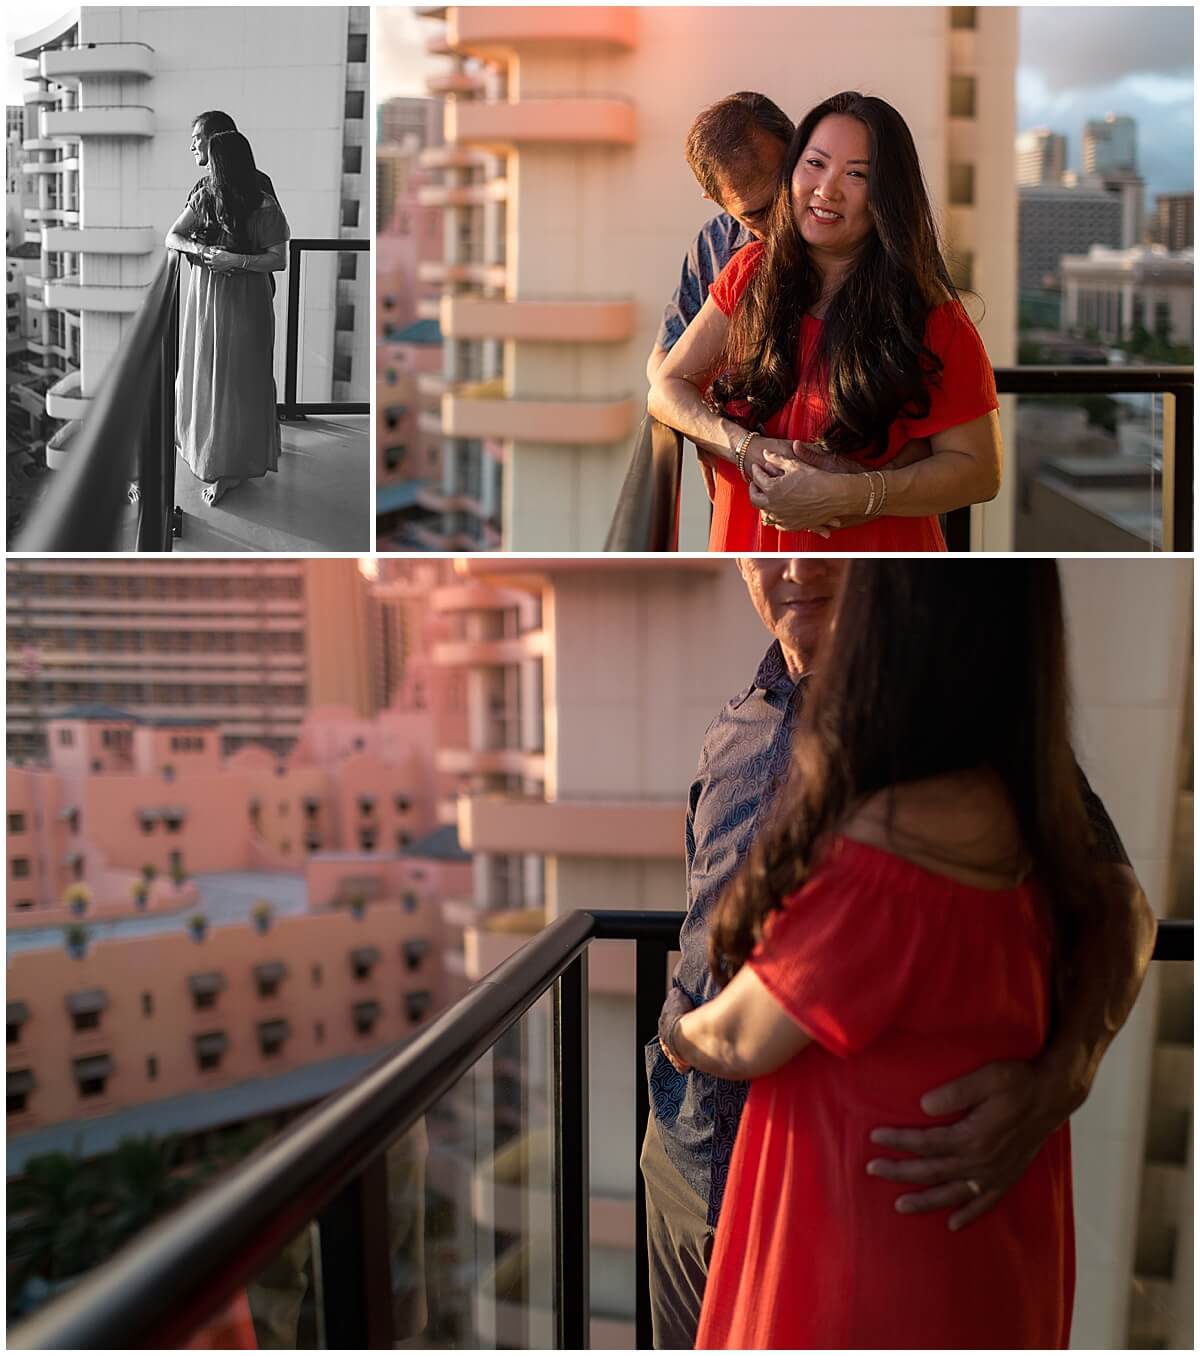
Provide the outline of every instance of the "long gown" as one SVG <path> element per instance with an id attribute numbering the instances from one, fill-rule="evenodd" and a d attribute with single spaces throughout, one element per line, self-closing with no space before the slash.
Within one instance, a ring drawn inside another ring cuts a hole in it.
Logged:
<path id="1" fill-rule="evenodd" d="M 190 268 L 180 324 L 180 356 L 176 387 L 176 437 L 178 450 L 198 479 L 210 483 L 222 478 L 249 479 L 277 470 L 281 447 L 273 370 L 274 314 L 269 274 L 249 271 L 215 272 L 195 260 Z M 216 244 L 236 252 L 259 254 L 289 238 L 288 225 L 276 201 L 265 194 L 247 224 L 249 250 L 241 250 L 226 233 Z M 200 231 L 201 224 L 191 199 L 180 227 L 182 235 Z"/>

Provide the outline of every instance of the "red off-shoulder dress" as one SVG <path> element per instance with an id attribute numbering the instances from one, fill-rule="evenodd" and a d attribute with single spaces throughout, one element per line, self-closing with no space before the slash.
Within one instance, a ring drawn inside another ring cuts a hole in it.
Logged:
<path id="1" fill-rule="evenodd" d="M 893 1204 L 908 1188 L 866 1175 L 866 1163 L 887 1153 L 868 1141 L 875 1126 L 926 1124 L 918 1099 L 927 1091 L 994 1060 L 1033 1058 L 1045 1043 L 1050 1013 L 1050 940 L 1034 885 L 994 892 L 960 884 L 877 848 L 841 837 L 804 887 L 771 920 L 750 963 L 758 977 L 814 1043 L 774 1074 L 753 1080 L 736 1141 L 704 1298 L 698 1348 L 1062 1348 L 1068 1344 L 1074 1289 L 1074 1244 L 1068 1127 L 1050 1137 L 1022 1177 L 991 1211 L 958 1233 L 947 1229 L 948 1214 L 898 1215 Z"/>
<path id="2" fill-rule="evenodd" d="M 810 532 L 787 532 L 762 525 L 759 511 L 750 503 L 747 484 L 733 464 L 721 460 L 717 467 L 717 480 L 709 542 L 711 551 L 758 552 L 807 552 L 944 551 L 946 546 L 936 517 L 913 518 L 884 515 L 864 524 L 836 530 L 827 539 Z M 928 319 L 924 343 L 943 363 L 939 385 L 930 387 L 931 407 L 925 419 L 898 418 L 890 425 L 886 452 L 878 458 L 863 456 L 855 459 L 875 470 L 885 468 L 909 440 L 932 435 L 983 416 L 998 406 L 993 370 L 977 330 L 957 299 L 935 306 Z M 826 387 L 816 368 L 815 357 L 822 321 L 807 315 L 802 318 L 795 394 L 764 426 L 766 436 L 815 442 L 829 419 Z M 764 256 L 764 246 L 756 242 L 736 252 L 710 288 L 710 296 L 725 315 L 730 315 Z"/>

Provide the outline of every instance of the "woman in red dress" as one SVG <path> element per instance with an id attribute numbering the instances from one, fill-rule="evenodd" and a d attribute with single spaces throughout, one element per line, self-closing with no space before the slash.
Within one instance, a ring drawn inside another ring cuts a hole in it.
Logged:
<path id="1" fill-rule="evenodd" d="M 1055 980 L 1070 971 L 1078 918 L 1107 901 L 1113 887 L 1095 861 L 1069 742 L 1061 597 L 1054 561 L 987 562 L 973 568 L 970 588 L 937 563 L 912 560 L 852 563 L 844 580 L 830 639 L 798 732 L 792 781 L 742 873 L 717 908 L 709 953 L 722 993 L 694 1011 L 681 994 L 663 1029 L 663 1046 L 675 1065 L 751 1082 L 718 1226 L 696 1345 L 703 1348 L 1066 1347 L 1075 1285 L 1068 1127 L 1052 1135 L 1016 1185 L 967 1230 L 952 1233 L 944 1216 L 898 1214 L 903 1187 L 869 1175 L 871 1127 L 910 1120 L 925 1089 L 991 1060 L 1033 1059 L 1045 1045 L 1055 1006 Z"/>
<path id="2" fill-rule="evenodd" d="M 711 551 L 945 551 L 938 514 L 996 496 L 1002 456 L 993 373 L 981 340 L 960 302 L 941 255 L 915 145 L 901 115 L 881 99 L 845 92 L 821 103 L 799 124 L 789 150 L 765 241 L 738 250 L 713 285 L 703 308 L 659 369 L 649 397 L 650 414 L 689 436 L 715 468 Z"/>

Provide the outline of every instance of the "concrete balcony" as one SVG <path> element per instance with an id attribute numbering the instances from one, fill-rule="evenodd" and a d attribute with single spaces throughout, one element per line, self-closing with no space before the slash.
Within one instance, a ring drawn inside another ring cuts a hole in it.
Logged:
<path id="1" fill-rule="evenodd" d="M 545 773 L 545 755 L 513 749 L 493 750 L 465 750 L 443 749 L 435 752 L 435 769 L 441 773 L 457 775 L 474 773 L 519 776 L 534 780 L 543 780 Z M 682 840 L 682 821 L 681 817 L 676 849 Z"/>
<path id="2" fill-rule="evenodd" d="M 61 97 L 58 93 L 42 88 L 33 88 L 23 93 L 23 101 L 26 106 L 33 105 L 45 106 L 57 104 Z"/>
<path id="3" fill-rule="evenodd" d="M 426 87 L 429 94 L 433 96 L 460 95 L 473 95 L 484 91 L 484 81 L 481 75 L 466 71 L 457 70 L 435 74 L 426 79 Z"/>
<path id="4" fill-rule="evenodd" d="M 44 293 L 44 301 L 47 308 L 117 314 L 132 314 L 138 310 L 145 294 L 145 287 L 141 285 L 83 285 L 77 275 L 46 282 Z"/>
<path id="5" fill-rule="evenodd" d="M 603 401 L 546 401 L 474 398 L 459 390 L 443 395 L 441 415 L 442 429 L 447 436 L 463 438 L 489 438 L 577 446 L 621 442 L 633 429 L 636 410 L 631 398 Z"/>
<path id="6" fill-rule="evenodd" d="M 426 149 L 419 152 L 418 163 L 422 169 L 471 168 L 483 167 L 487 162 L 486 156 L 481 152 L 465 147 L 443 145 Z M 27 142 L 24 149 L 31 149 Z"/>
<path id="7" fill-rule="evenodd" d="M 52 139 L 35 137 L 23 140 L 22 149 L 29 152 L 38 151 L 56 151 L 60 149 L 60 143 Z"/>
<path id="8" fill-rule="evenodd" d="M 623 342 L 632 336 L 636 320 L 636 304 L 631 300 L 594 301 L 590 300 L 492 300 L 466 296 L 445 296 L 441 299 L 440 326 L 444 337 L 462 339 L 509 339 L 548 343 L 580 342 L 597 343 Z"/>
<path id="9" fill-rule="evenodd" d="M 632 7 L 571 6 L 521 7 L 498 6 L 494 7 L 454 6 L 448 12 L 445 39 L 451 49 L 460 53 L 492 58 L 503 58 L 519 47 L 551 48 L 604 47 L 629 50 L 637 44 L 637 10 Z"/>
<path id="10" fill-rule="evenodd" d="M 58 161 L 27 161 L 20 165 L 20 172 L 27 175 L 54 174 L 62 174 L 62 164 Z"/>
<path id="11" fill-rule="evenodd" d="M 445 141 L 455 144 L 480 146 L 503 154 L 524 145 L 555 144 L 630 146 L 636 141 L 637 125 L 635 105 L 621 98 L 535 98 L 517 101 L 449 101 L 444 108 Z"/>
<path id="12" fill-rule="evenodd" d="M 437 320 L 439 316 L 439 300 L 436 296 L 431 298 L 418 298 L 416 305 L 416 311 L 418 319 L 426 319 Z"/>
<path id="13" fill-rule="evenodd" d="M 62 426 L 52 437 L 46 446 L 46 462 L 49 469 L 61 471 L 70 461 L 70 445 L 83 425 L 78 421 L 72 421 Z"/>
<path id="14" fill-rule="evenodd" d="M 57 223 L 62 219 L 63 209 L 56 207 L 47 208 L 27 207 L 23 211 L 24 218 L 27 222 L 38 223 Z"/>
<path id="15" fill-rule="evenodd" d="M 439 285 L 447 283 L 473 284 L 480 287 L 495 289 L 503 289 L 507 279 L 506 265 L 471 262 L 454 264 L 437 261 L 425 261 L 418 264 L 417 271 L 418 280 L 425 283 Z"/>
<path id="16" fill-rule="evenodd" d="M 424 398 L 438 401 L 438 431 L 440 432 L 440 397 L 448 388 L 447 379 L 440 373 L 418 373 L 416 379 L 416 387 L 419 395 Z"/>
<path id="17" fill-rule="evenodd" d="M 545 656 L 547 646 L 546 633 L 541 630 L 534 630 L 517 637 L 488 639 L 441 641 L 432 645 L 431 658 L 435 664 L 444 667 L 480 667 L 501 666 L 520 663 L 527 659 Z"/>
<path id="18" fill-rule="evenodd" d="M 48 112 L 44 115 L 43 126 L 47 135 L 59 139 L 70 140 L 95 136 L 131 138 L 148 138 L 154 135 L 154 122 L 152 110 L 144 106 L 128 106 L 81 108 Z"/>
<path id="19" fill-rule="evenodd" d="M 434 611 L 441 614 L 461 612 L 500 611 L 516 608 L 526 601 L 528 595 L 516 589 L 506 589 L 482 582 L 473 581 L 436 589 L 430 594 L 429 601 Z"/>
<path id="20" fill-rule="evenodd" d="M 417 414 L 417 424 L 419 431 L 428 435 L 439 438 L 443 435 L 440 410 L 419 410 Z"/>
<path id="21" fill-rule="evenodd" d="M 77 370 L 69 373 L 47 391 L 45 401 L 46 414 L 52 418 L 62 420 L 82 420 L 86 415 L 92 403 L 92 398 L 81 394 L 81 375 Z"/>
<path id="22" fill-rule="evenodd" d="M 462 207 L 477 206 L 506 201 L 508 197 L 508 182 L 504 179 L 492 179 L 481 183 L 462 185 L 430 185 L 417 188 L 417 200 L 420 205 L 434 207 Z"/>
<path id="23" fill-rule="evenodd" d="M 104 255 L 140 256 L 154 253 L 161 242 L 158 232 L 152 227 L 83 228 L 60 226 L 45 231 L 45 246 L 49 251 Z"/>
<path id="24" fill-rule="evenodd" d="M 627 801 L 549 801 L 536 797 L 490 794 L 459 797 L 459 838 L 465 851 L 544 854 L 560 856 L 603 857 L 612 853 L 617 843 L 622 857 L 644 860 L 673 860 L 681 857 L 685 814 L 683 802 L 639 801 L 633 792 Z"/>
<path id="25" fill-rule="evenodd" d="M 40 70 L 43 77 L 69 87 L 78 87 L 81 80 L 89 77 L 110 76 L 150 78 L 154 70 L 154 52 L 149 46 L 135 42 L 113 42 L 66 48 L 58 48 L 42 52 L 39 59 Z"/>

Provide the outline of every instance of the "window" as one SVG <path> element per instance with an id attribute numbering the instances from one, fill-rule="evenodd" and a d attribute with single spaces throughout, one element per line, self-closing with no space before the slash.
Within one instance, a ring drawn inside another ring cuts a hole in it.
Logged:
<path id="1" fill-rule="evenodd" d="M 278 996 L 280 986 L 287 973 L 287 967 L 282 961 L 259 964 L 254 967 L 254 975 L 259 997 L 264 999 Z"/>
<path id="2" fill-rule="evenodd" d="M 10 813 L 8 816 L 8 831 L 11 833 L 21 833 L 25 832 L 26 826 L 26 821 L 24 813 Z"/>
<path id="3" fill-rule="evenodd" d="M 209 1010 L 215 1008 L 218 996 L 225 986 L 225 978 L 221 972 L 206 972 L 189 975 L 188 983 L 196 1010 Z"/>
<path id="4" fill-rule="evenodd" d="M 336 308 L 335 319 L 335 328 L 340 331 L 353 332 L 355 323 L 355 306 L 351 303 L 339 303 Z"/>
<path id="5" fill-rule="evenodd" d="M 322 982 L 322 968 L 320 964 L 313 964 L 311 971 L 311 977 L 314 987 L 319 987 Z"/>
<path id="6" fill-rule="evenodd" d="M 412 913 L 416 911 L 418 906 L 417 896 L 411 892 L 405 892 L 402 898 L 402 907 L 406 913 Z"/>
<path id="7" fill-rule="evenodd" d="M 22 1027 L 29 1017 L 27 1004 L 20 1000 L 8 1003 L 6 1016 L 7 1026 L 7 1045 L 20 1043 Z"/>
<path id="8" fill-rule="evenodd" d="M 62 746 L 70 746 L 74 744 L 74 731 L 70 729 L 60 729 L 58 732 L 58 743 Z"/>
<path id="9" fill-rule="evenodd" d="M 338 280 L 355 280 L 357 276 L 357 254 L 353 252 L 344 252 L 339 254 L 338 275 Z"/>
<path id="10" fill-rule="evenodd" d="M 380 950 L 374 946 L 355 948 L 350 954 L 351 967 L 354 978 L 359 981 L 369 978 L 373 967 L 380 961 Z"/>
<path id="11" fill-rule="evenodd" d="M 77 1032 L 100 1029 L 100 1011 L 79 1012 L 73 1013 L 73 1029 Z"/>
<path id="12" fill-rule="evenodd" d="M 33 901 L 29 899 L 20 899 L 14 902 L 14 908 L 18 911 L 27 911 L 33 908 Z"/>
<path id="13" fill-rule="evenodd" d="M 976 7 L 952 7 L 950 9 L 950 26 L 952 30 L 973 30 L 977 28 L 976 13 Z"/>
<path id="14" fill-rule="evenodd" d="M 387 470 L 395 470 L 401 463 L 407 452 L 407 445 L 403 444 L 386 448 L 384 453 L 385 465 Z"/>
<path id="15" fill-rule="evenodd" d="M 320 1044 L 324 1042 L 325 1036 L 325 1027 L 323 1021 L 318 1021 L 314 1023 L 314 1039 L 315 1043 Z"/>
<path id="16" fill-rule="evenodd" d="M 949 169 L 949 204 L 954 205 L 969 206 L 974 204 L 974 165 L 970 163 L 951 162 Z"/>
<path id="17" fill-rule="evenodd" d="M 368 35 L 364 33 L 350 33 L 348 37 L 347 54 L 347 63 L 365 63 L 368 58 Z"/>
<path id="18" fill-rule="evenodd" d="M 417 991 L 409 993 L 405 996 L 405 1003 L 406 1013 L 410 1022 L 414 1024 L 420 1021 L 432 1005 L 432 994 L 428 991 Z"/>
<path id="19" fill-rule="evenodd" d="M 364 828 L 359 831 L 358 837 L 361 850 L 365 852 L 369 852 L 375 849 L 377 838 L 377 831 L 372 828 Z"/>
<path id="20" fill-rule="evenodd" d="M 30 874 L 30 864 L 29 859 L 17 857 L 11 859 L 11 873 L 14 879 L 19 879 L 28 878 Z"/>
<path id="21" fill-rule="evenodd" d="M 148 1056 L 146 1062 L 146 1073 L 148 1081 L 156 1081 L 158 1074 L 158 1064 L 156 1056 Z"/>
<path id="22" fill-rule="evenodd" d="M 346 89 L 345 94 L 344 116 L 348 119 L 360 119 L 364 118 L 365 102 L 365 91 Z"/>
<path id="23" fill-rule="evenodd" d="M 343 228 L 354 228 L 358 226 L 359 222 L 360 205 L 358 201 L 345 198 L 342 202 L 341 215 L 341 224 Z"/>
<path id="24" fill-rule="evenodd" d="M 951 75 L 949 81 L 949 114 L 953 117 L 973 118 L 976 116 L 975 77 L 968 75 Z"/>
<path id="25" fill-rule="evenodd" d="M 343 173 L 350 174 L 357 174 L 362 172 L 362 146 L 345 146 L 343 150 Z"/>
<path id="26" fill-rule="evenodd" d="M 113 1063 L 110 1055 L 104 1054 L 75 1059 L 73 1063 L 78 1088 L 81 1098 L 101 1096 L 105 1093 L 107 1079 L 112 1075 Z"/>
<path id="27" fill-rule="evenodd" d="M 284 1019 L 275 1019 L 259 1023 L 257 1028 L 260 1050 L 264 1057 L 272 1057 L 281 1053 L 284 1045 L 290 1034 L 290 1024 Z"/>
<path id="28" fill-rule="evenodd" d="M 222 1030 L 197 1035 L 193 1039 L 195 1056 L 200 1070 L 207 1071 L 219 1068 L 222 1058 L 228 1047 L 228 1038 Z"/>
<path id="29" fill-rule="evenodd" d="M 141 1007 L 143 1016 L 148 1017 L 154 1015 L 154 1008 L 153 993 L 146 991 L 141 994 Z"/>
<path id="30" fill-rule="evenodd" d="M 35 1085 L 34 1073 L 29 1069 L 7 1070 L 7 1115 L 24 1113 L 27 1109 L 28 1097 Z"/>
<path id="31" fill-rule="evenodd" d="M 369 1034 L 377 1022 L 380 1010 L 380 1005 L 375 999 L 353 1004 L 352 1013 L 353 1021 L 357 1032 L 361 1035 Z"/>

